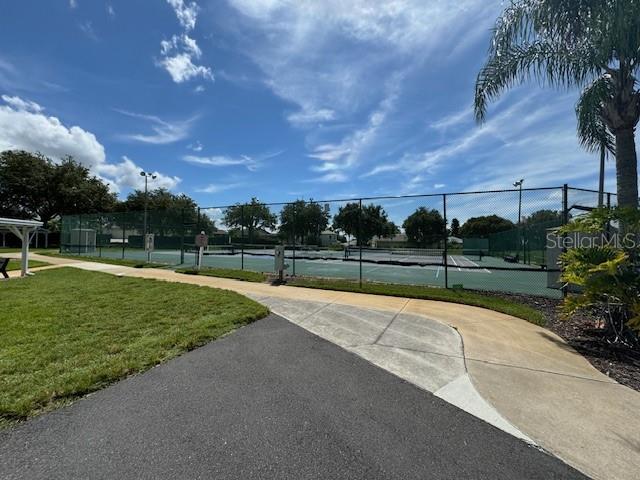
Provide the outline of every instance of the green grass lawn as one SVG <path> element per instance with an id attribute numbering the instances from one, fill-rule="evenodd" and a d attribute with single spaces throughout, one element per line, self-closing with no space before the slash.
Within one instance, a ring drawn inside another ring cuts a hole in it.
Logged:
<path id="1" fill-rule="evenodd" d="M 94 262 L 126 266 L 137 268 L 164 268 L 168 265 L 147 262 L 143 260 L 124 259 L 82 255 L 66 254 L 62 254 L 56 251 L 51 253 L 46 253 L 46 255 L 61 258 L 68 258 L 90 262 Z"/>
<path id="2" fill-rule="evenodd" d="M 193 268 L 184 268 L 176 269 L 176 272 L 181 273 L 195 275 L 200 275 L 218 277 L 261 283 L 266 281 L 267 277 L 264 273 L 255 272 L 246 270 L 242 270 L 222 268 L 211 268 L 207 267 L 199 270 L 199 271 Z"/>
<path id="3" fill-rule="evenodd" d="M 10 259 L 10 260 L 7 266 L 7 271 L 21 270 L 21 260 L 17 259 Z M 41 261 L 33 260 L 29 260 L 29 268 L 33 268 L 38 267 L 50 265 L 49 263 Z"/>
<path id="4" fill-rule="evenodd" d="M 521 318 L 537 325 L 544 326 L 546 322 L 543 313 L 527 305 L 513 301 L 467 290 L 408 285 L 363 282 L 361 289 L 359 283 L 347 280 L 306 278 L 295 278 L 287 281 L 287 285 L 319 289 L 345 291 L 381 295 L 442 301 L 482 307 Z"/>
<path id="5" fill-rule="evenodd" d="M 2 306 L 0 312 L 0 427 L 56 407 L 84 394 L 94 391 L 128 375 L 139 372 L 210 341 L 266 315 L 269 311 L 263 306 L 234 292 L 190 285 L 116 276 L 67 268 L 43 271 L 33 277 L 0 283 Z"/>

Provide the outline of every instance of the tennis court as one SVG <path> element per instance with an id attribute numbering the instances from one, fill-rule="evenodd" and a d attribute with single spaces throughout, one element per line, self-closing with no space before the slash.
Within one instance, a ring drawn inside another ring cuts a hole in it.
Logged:
<path id="1" fill-rule="evenodd" d="M 254 202 L 202 207 L 193 205 L 179 209 L 113 212 L 64 216 L 61 221 L 61 253 L 119 258 L 163 264 L 170 268 L 195 266 L 195 237 L 203 231 L 208 238 L 202 266 L 274 272 L 274 244 L 286 244 L 287 275 L 292 275 L 432 286 L 528 294 L 558 298 L 563 296 L 558 288 L 558 252 L 549 250 L 549 235 L 576 215 L 598 205 L 598 192 L 564 185 L 560 187 L 354 198 L 341 200 L 258 203 Z M 143 249 L 150 234 L 154 250 L 148 255 Z M 607 205 L 615 205 L 615 195 L 607 193 Z M 435 248 L 415 248 L 416 244 Z"/>
<path id="2" fill-rule="evenodd" d="M 395 251 L 363 249 L 361 263 L 359 249 L 351 247 L 348 251 L 324 249 L 286 249 L 285 256 L 288 265 L 287 274 L 297 275 L 358 280 L 361 274 L 363 281 L 434 286 L 444 287 L 447 274 L 449 286 L 460 285 L 464 288 L 530 294 L 558 298 L 562 296 L 560 290 L 547 287 L 547 271 L 533 265 L 506 262 L 501 258 L 475 253 L 454 252 L 444 257 L 441 250 L 395 249 Z M 274 271 L 274 248 L 270 246 L 210 246 L 203 256 L 203 266 L 248 270 L 268 273 Z M 150 261 L 171 266 L 195 266 L 197 255 L 195 251 L 185 251 L 182 256 L 180 250 L 157 250 L 150 253 Z M 112 258 L 123 258 L 123 250 L 119 248 L 102 248 L 92 254 Z M 124 258 L 143 261 L 147 259 L 147 253 L 141 249 L 127 248 Z"/>

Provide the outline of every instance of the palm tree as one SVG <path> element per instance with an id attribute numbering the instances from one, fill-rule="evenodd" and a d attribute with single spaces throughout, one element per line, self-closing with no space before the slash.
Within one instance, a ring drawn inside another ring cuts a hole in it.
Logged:
<path id="1" fill-rule="evenodd" d="M 598 151 L 603 146 L 615 155 L 618 199 L 618 205 L 638 208 L 637 162 L 634 131 L 640 116 L 640 93 L 636 88 L 635 74 L 640 66 L 640 0 L 516 0 L 502 12 L 495 26 L 488 59 L 478 75 L 475 90 L 475 116 L 480 123 L 484 120 L 488 103 L 496 98 L 506 89 L 531 77 L 543 85 L 568 88 L 581 88 L 582 92 L 576 106 L 578 136 L 582 145 L 589 151 Z"/>

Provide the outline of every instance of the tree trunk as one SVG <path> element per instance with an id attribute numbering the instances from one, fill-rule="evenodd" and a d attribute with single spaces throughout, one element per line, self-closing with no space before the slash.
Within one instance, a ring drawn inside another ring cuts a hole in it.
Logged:
<path id="1" fill-rule="evenodd" d="M 618 206 L 637 208 L 638 204 L 638 190 L 637 159 L 635 146 L 634 127 L 616 131 L 615 135 L 616 139 L 616 156 L 617 200 Z"/>

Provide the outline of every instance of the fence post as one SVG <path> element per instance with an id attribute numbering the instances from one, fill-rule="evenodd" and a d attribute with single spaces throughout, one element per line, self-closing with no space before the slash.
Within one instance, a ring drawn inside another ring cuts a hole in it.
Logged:
<path id="1" fill-rule="evenodd" d="M 359 245 L 359 285 L 362 289 L 362 237 L 361 233 L 362 225 L 362 200 L 360 197 L 359 201 L 358 224 L 358 234 L 357 241 Z"/>
<path id="2" fill-rule="evenodd" d="M 293 263 L 292 269 L 292 273 L 294 277 L 296 274 L 296 235 L 297 213 L 297 203 L 293 203 L 293 213 L 294 215 L 292 231 L 293 229 L 293 248 L 292 265 Z"/>
<path id="3" fill-rule="evenodd" d="M 81 250 L 82 234 L 82 216 L 83 215 L 79 214 L 79 223 L 78 242 L 78 254 L 81 254 Z"/>
<path id="4" fill-rule="evenodd" d="M 184 208 L 182 208 L 181 211 L 181 233 L 180 254 L 180 265 L 184 264 L 184 253 L 185 249 L 184 248 L 185 226 L 185 221 Z"/>
<path id="5" fill-rule="evenodd" d="M 443 207 L 444 229 L 444 262 L 445 284 L 445 288 L 448 288 L 448 242 L 447 227 L 448 223 L 447 218 L 447 201 L 446 203 L 447 198 L 446 194 L 443 194 Z"/>
<path id="6" fill-rule="evenodd" d="M 100 214 L 100 216 L 98 216 L 99 220 L 99 231 L 100 233 L 96 240 L 96 243 L 98 247 L 99 252 L 99 256 L 101 259 L 102 247 L 103 227 L 103 218 Z"/>
<path id="7" fill-rule="evenodd" d="M 568 184 L 564 184 L 562 188 L 563 189 L 562 206 L 563 211 L 562 220 L 563 225 L 567 225 L 569 222 L 568 189 Z M 563 234 L 562 237 L 563 240 L 562 251 L 565 254 L 567 250 L 566 245 L 566 234 Z M 563 284 L 562 291 L 563 297 L 566 297 L 568 293 L 568 286 Z M 563 265 L 564 264 L 560 263 L 560 276 L 563 272 Z"/>
<path id="8" fill-rule="evenodd" d="M 200 226 L 200 208 L 198 205 L 197 209 L 196 230 L 196 235 L 200 234 L 201 231 Z M 195 248 L 195 252 L 194 261 L 196 266 L 200 265 L 199 264 L 199 259 L 198 261 L 199 255 L 199 248 Z"/>
<path id="9" fill-rule="evenodd" d="M 241 269 L 244 270 L 244 204 L 242 204 L 241 207 Z"/>
<path id="10" fill-rule="evenodd" d="M 125 257 L 125 253 L 126 229 L 126 222 L 124 219 L 124 214 L 122 214 L 122 259 L 126 258 Z"/>

